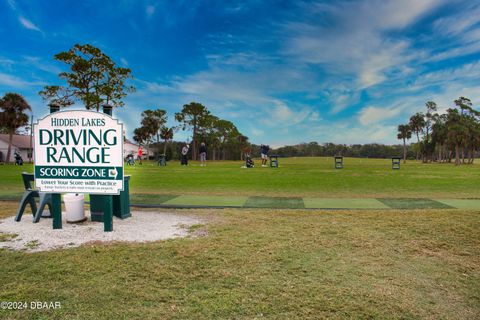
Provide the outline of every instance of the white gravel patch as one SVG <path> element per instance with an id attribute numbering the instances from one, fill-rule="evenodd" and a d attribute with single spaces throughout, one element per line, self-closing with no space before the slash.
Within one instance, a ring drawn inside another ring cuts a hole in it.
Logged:
<path id="1" fill-rule="evenodd" d="M 62 229 L 53 230 L 52 225 L 52 219 L 42 218 L 39 223 L 34 224 L 30 215 L 25 215 L 20 222 L 14 222 L 14 216 L 0 220 L 0 233 L 19 235 L 7 241 L 0 241 L 0 248 L 7 248 L 32 252 L 45 251 L 63 248 L 77 247 L 90 242 L 109 242 L 113 241 L 130 242 L 147 242 L 189 236 L 188 227 L 202 223 L 199 219 L 192 217 L 165 212 L 139 211 L 132 211 L 132 217 L 123 220 L 113 217 L 113 232 L 103 232 L 104 226 L 102 222 L 93 222 L 89 220 L 78 224 L 73 224 L 65 222 L 65 213 L 62 214 L 63 219 Z M 85 215 L 89 217 L 89 212 Z"/>

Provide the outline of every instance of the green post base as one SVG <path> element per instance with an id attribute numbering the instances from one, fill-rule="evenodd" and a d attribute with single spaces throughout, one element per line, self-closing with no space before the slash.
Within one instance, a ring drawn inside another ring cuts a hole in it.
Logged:
<path id="1" fill-rule="evenodd" d="M 113 231 L 113 201 L 112 196 L 107 196 L 105 197 L 104 206 L 103 218 L 104 222 L 104 230 L 105 232 L 109 232 Z"/>
<path id="2" fill-rule="evenodd" d="M 121 194 L 117 195 L 113 195 L 113 214 L 117 217 L 121 219 L 125 219 L 131 216 L 129 196 L 129 186 L 130 176 L 124 176 L 124 190 L 119 193 Z"/>
<path id="3" fill-rule="evenodd" d="M 52 194 L 51 197 L 52 204 L 51 211 L 52 209 L 53 225 L 53 229 L 62 229 L 62 225 L 61 204 L 61 194 Z"/>
<path id="4" fill-rule="evenodd" d="M 104 222 L 104 217 L 105 204 L 106 198 L 111 198 L 111 195 L 90 195 L 90 203 L 91 221 L 100 222 Z"/>

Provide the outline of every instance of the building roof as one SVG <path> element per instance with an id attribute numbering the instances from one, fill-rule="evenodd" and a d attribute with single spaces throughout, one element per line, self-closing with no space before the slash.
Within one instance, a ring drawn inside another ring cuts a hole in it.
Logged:
<path id="1" fill-rule="evenodd" d="M 19 149 L 30 149 L 30 136 L 28 135 L 18 135 L 14 134 L 12 140 L 12 145 L 18 148 Z M 9 134 L 0 134 L 0 140 L 1 140 L 8 144 L 9 138 Z M 33 147 L 33 138 L 32 140 L 32 149 Z"/>
<path id="2" fill-rule="evenodd" d="M 137 146 L 138 146 L 138 144 L 134 142 L 130 141 L 130 140 L 125 138 L 124 140 L 124 144 L 131 144 Z"/>
<path id="3" fill-rule="evenodd" d="M 124 147 L 128 144 L 137 148 L 140 146 L 139 144 L 131 141 L 127 139 L 125 139 L 124 142 Z M 142 146 L 142 149 L 147 152 L 153 152 L 146 146 Z"/>

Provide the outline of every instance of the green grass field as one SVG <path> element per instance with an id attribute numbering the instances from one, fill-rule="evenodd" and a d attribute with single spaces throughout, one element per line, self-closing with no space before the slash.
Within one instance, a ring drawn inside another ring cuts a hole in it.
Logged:
<path id="1" fill-rule="evenodd" d="M 125 167 L 125 174 L 131 175 L 131 194 L 194 195 L 300 197 L 341 198 L 438 198 L 442 199 L 461 198 L 480 198 L 480 190 L 477 185 L 480 178 L 480 165 L 475 164 L 456 167 L 452 164 L 424 164 L 410 160 L 398 170 L 391 170 L 391 159 L 363 159 L 345 158 L 345 169 L 335 170 L 332 158 L 280 158 L 280 168 L 267 168 L 257 167 L 250 169 L 241 169 L 242 162 L 221 161 L 208 163 L 208 167 L 201 167 L 194 161 L 187 167 L 181 167 L 178 162 L 170 161 L 166 167 L 159 167 L 150 162 L 146 162 L 141 166 Z M 0 175 L 2 182 L 0 189 L 0 199 L 21 195 L 23 187 L 19 176 L 22 171 L 33 172 L 32 165 L 20 166 L 0 166 Z"/>
<path id="2" fill-rule="evenodd" d="M 319 211 L 247 209 L 227 209 L 223 210 L 180 210 L 175 213 L 197 216 L 209 222 L 204 226 L 197 226 L 195 231 L 205 232 L 205 236 L 143 244 L 94 244 L 78 248 L 31 254 L 0 250 L 0 301 L 61 301 L 62 309 L 54 311 L 0 311 L 0 318 L 17 319 L 250 319 L 258 318 L 279 319 L 329 318 L 334 319 L 478 319 L 480 314 L 480 215 L 478 211 L 443 210 L 375 211 Z M 5 205 L 0 212 L 1 216 L 12 214 Z"/>
<path id="3" fill-rule="evenodd" d="M 131 175 L 132 200 L 145 204 L 161 202 L 172 206 L 185 204 L 210 205 L 212 200 L 224 205 L 236 204 L 245 208 L 215 209 L 159 209 L 200 218 L 205 223 L 191 228 L 192 237 L 142 244 L 114 243 L 95 243 L 77 248 L 35 253 L 16 252 L 0 248 L 0 301 L 61 301 L 61 310 L 33 311 L 16 311 L 0 310 L 0 319 L 306 319 L 480 319 L 480 197 L 478 165 L 456 167 L 449 164 L 423 164 L 411 161 L 398 170 L 392 170 L 389 159 L 345 159 L 345 169 L 335 170 L 331 158 L 280 159 L 280 168 L 241 169 L 242 162 L 217 162 L 201 168 L 197 164 L 183 168 L 176 162 L 160 168 L 148 162 L 141 166 L 126 167 L 126 173 Z M 22 192 L 20 171 L 32 171 L 32 167 L 0 166 L 0 199 L 13 199 L 0 202 L 0 218 L 13 216 L 17 206 L 17 199 Z M 344 208 L 350 206 L 350 210 L 303 210 L 317 207 Z M 0 234 L 0 241 L 12 241 L 14 235 Z"/>

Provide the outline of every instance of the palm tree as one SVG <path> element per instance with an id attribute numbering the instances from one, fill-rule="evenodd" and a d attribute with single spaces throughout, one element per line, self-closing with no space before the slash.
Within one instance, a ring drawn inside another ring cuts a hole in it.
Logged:
<path id="1" fill-rule="evenodd" d="M 419 134 L 423 132 L 423 129 L 425 125 L 425 121 L 424 116 L 422 113 L 417 113 L 411 117 L 410 120 L 409 125 L 413 133 L 415 133 L 417 137 L 418 147 L 420 147 L 420 143 Z M 416 158 L 418 161 L 418 152 L 417 150 Z"/>
<path id="2" fill-rule="evenodd" d="M 442 162 L 447 155 L 446 149 L 447 133 L 448 133 L 446 123 L 447 119 L 447 115 L 443 114 L 438 116 L 435 120 L 435 122 L 432 126 L 432 142 L 437 146 L 438 152 L 438 162 Z"/>
<path id="3" fill-rule="evenodd" d="M 147 127 L 140 127 L 135 129 L 134 130 L 133 134 L 134 132 L 133 138 L 140 146 L 145 145 L 149 145 L 151 141 L 151 135 Z"/>
<path id="4" fill-rule="evenodd" d="M 173 138 L 174 132 L 173 128 L 170 128 L 163 126 L 160 132 L 160 136 L 164 141 L 164 146 L 163 155 L 166 156 L 166 149 L 168 140 L 174 139 Z"/>
<path id="5" fill-rule="evenodd" d="M 464 97 L 460 97 L 459 99 L 454 100 L 454 102 L 457 108 L 459 108 L 461 111 L 461 115 L 465 114 L 467 112 L 472 110 L 472 103 L 470 99 Z"/>
<path id="6" fill-rule="evenodd" d="M 0 100 L 0 110 L 2 110 L 0 118 L 1 123 L 0 127 L 5 127 L 9 135 L 8 149 L 7 151 L 6 162 L 10 162 L 11 151 L 13 136 L 17 130 L 19 128 L 28 124 L 29 118 L 25 111 L 31 111 L 31 107 L 22 95 L 15 93 L 8 93 L 3 96 Z"/>
<path id="7" fill-rule="evenodd" d="M 410 126 L 407 124 L 403 124 L 405 125 L 399 125 L 398 127 L 398 131 L 397 138 L 403 140 L 403 162 L 406 163 L 406 140 L 410 139 L 412 134 L 412 132 Z"/>
<path id="8" fill-rule="evenodd" d="M 463 122 L 463 115 L 460 114 L 457 109 L 451 108 L 447 110 L 447 119 L 446 124 L 448 132 L 447 135 L 447 139 L 450 145 L 454 146 L 455 154 L 455 165 L 461 165 L 460 157 L 461 147 L 465 144 L 468 139 L 468 131 L 466 127 Z"/>

